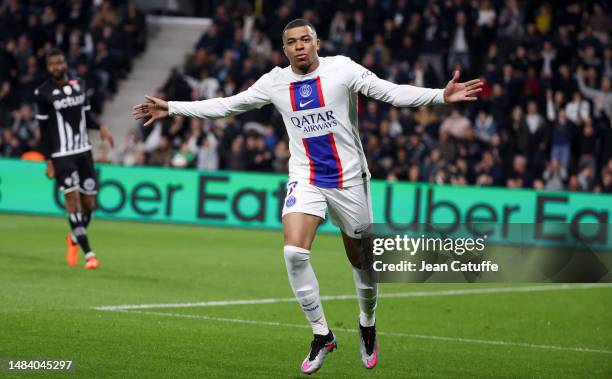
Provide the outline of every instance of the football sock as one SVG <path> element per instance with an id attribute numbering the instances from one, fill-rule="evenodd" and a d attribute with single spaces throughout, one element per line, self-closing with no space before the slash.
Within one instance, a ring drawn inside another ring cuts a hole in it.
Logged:
<path id="1" fill-rule="evenodd" d="M 91 214 L 84 214 L 82 215 L 84 227 L 87 229 L 88 226 L 91 220 Z M 73 244 L 77 244 L 78 243 L 78 239 L 76 237 L 72 232 L 71 234 L 71 240 Z"/>
<path id="2" fill-rule="evenodd" d="M 72 230 L 72 234 L 77 240 L 82 249 L 85 254 L 90 253 L 91 251 L 88 240 L 82 214 L 79 212 L 68 213 L 68 219 Z"/>
<path id="3" fill-rule="evenodd" d="M 87 229 L 89 224 L 91 220 L 91 214 L 89 214 L 85 213 L 84 215 L 83 213 L 83 223 L 85 228 Z"/>
<path id="4" fill-rule="evenodd" d="M 324 335 L 328 335 L 329 329 L 324 314 L 320 298 L 318 282 L 310 262 L 310 251 L 298 247 L 286 245 L 284 248 L 284 256 L 290 284 L 297 299 L 306 317 L 310 322 L 314 334 Z"/>
<path id="5" fill-rule="evenodd" d="M 375 325 L 375 311 L 377 304 L 377 284 L 365 270 L 360 269 L 353 267 L 353 276 L 355 284 L 360 311 L 359 318 L 360 324 L 365 327 L 370 327 Z"/>

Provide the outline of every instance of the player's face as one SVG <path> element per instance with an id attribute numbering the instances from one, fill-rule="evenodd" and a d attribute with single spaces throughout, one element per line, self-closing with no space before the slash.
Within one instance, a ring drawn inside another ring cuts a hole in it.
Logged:
<path id="1" fill-rule="evenodd" d="M 284 32 L 283 39 L 283 49 L 292 67 L 296 68 L 305 73 L 307 73 L 312 65 L 318 58 L 318 54 L 317 52 L 320 46 L 320 41 L 312 29 L 308 26 L 302 26 L 289 29 Z"/>
<path id="2" fill-rule="evenodd" d="M 62 80 L 65 76 L 67 72 L 67 65 L 63 56 L 59 55 L 52 55 L 47 60 L 47 68 L 49 73 L 53 79 L 58 81 Z"/>

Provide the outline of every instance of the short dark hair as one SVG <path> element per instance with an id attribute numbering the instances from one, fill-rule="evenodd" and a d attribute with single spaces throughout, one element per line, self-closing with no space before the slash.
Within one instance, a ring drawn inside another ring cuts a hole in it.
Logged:
<path id="1" fill-rule="evenodd" d="M 45 58 L 46 56 L 46 61 L 50 58 L 54 56 L 61 56 L 65 58 L 65 54 L 64 53 L 61 49 L 54 47 L 47 52 Z"/>
<path id="2" fill-rule="evenodd" d="M 317 35 L 316 29 L 315 28 L 313 24 L 307 20 L 305 19 L 299 18 L 291 21 L 287 24 L 283 30 L 283 35 L 287 30 L 298 27 L 307 26 L 311 28 L 315 35 Z"/>

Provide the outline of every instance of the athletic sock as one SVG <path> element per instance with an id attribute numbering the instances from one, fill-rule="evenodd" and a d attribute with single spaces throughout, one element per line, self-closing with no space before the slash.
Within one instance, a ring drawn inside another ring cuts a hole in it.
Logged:
<path id="1" fill-rule="evenodd" d="M 96 254 L 92 251 L 88 252 L 90 253 L 85 254 L 85 257 L 87 260 L 91 258 L 95 258 L 96 256 Z"/>
<path id="2" fill-rule="evenodd" d="M 79 212 L 72 212 L 74 213 L 69 213 L 68 218 L 72 231 L 72 235 L 76 238 L 84 253 L 86 254 L 91 252 L 91 250 L 86 233 L 86 229 L 84 225 L 82 214 Z"/>
<path id="3" fill-rule="evenodd" d="M 313 334 L 324 335 L 329 335 L 329 329 L 324 314 L 319 293 L 319 286 L 314 272 L 310 263 L 310 251 L 298 247 L 286 245 L 284 248 L 284 256 L 290 284 L 297 299 L 306 317 L 311 324 Z"/>
<path id="4" fill-rule="evenodd" d="M 364 327 L 370 327 L 375 325 L 375 311 L 377 304 L 377 284 L 365 270 L 360 269 L 353 267 L 353 274 L 360 311 L 359 318 L 360 325 Z"/>
<path id="5" fill-rule="evenodd" d="M 83 214 L 83 223 L 85 228 L 87 229 L 89 224 L 91 220 L 91 214 Z"/>

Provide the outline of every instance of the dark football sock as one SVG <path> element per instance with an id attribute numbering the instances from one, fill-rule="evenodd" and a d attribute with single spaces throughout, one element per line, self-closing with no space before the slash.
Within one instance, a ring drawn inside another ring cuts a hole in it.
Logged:
<path id="1" fill-rule="evenodd" d="M 84 253 L 86 254 L 91 252 L 91 249 L 88 240 L 86 232 L 86 226 L 85 226 L 82 214 L 79 212 L 75 212 L 73 213 L 69 213 L 68 218 L 72 231 L 73 236 L 76 238 Z"/>

